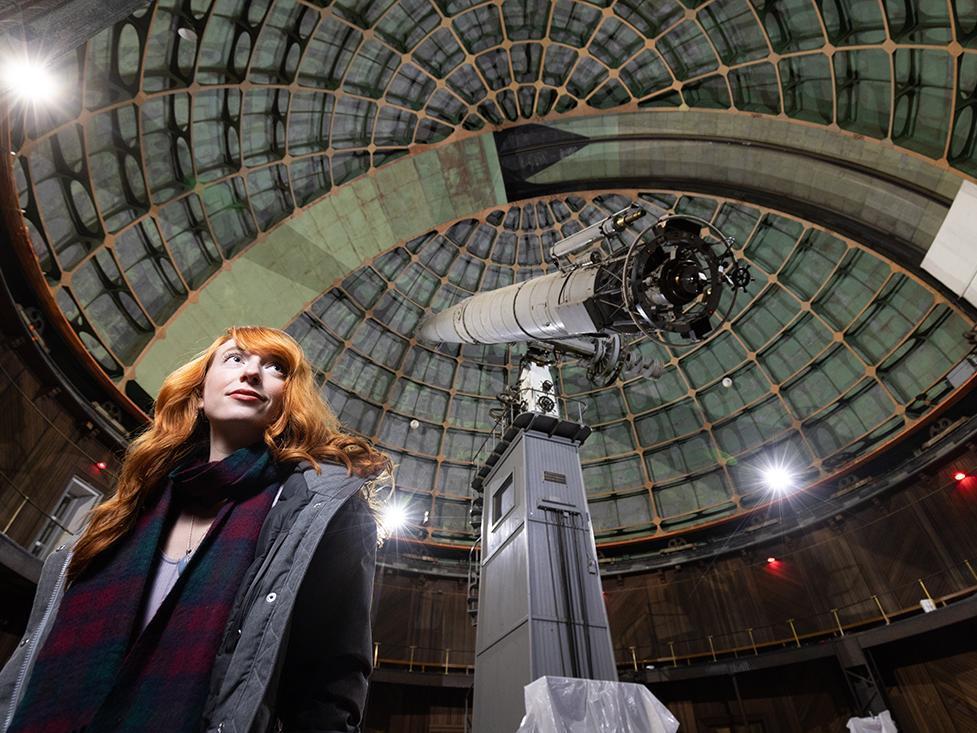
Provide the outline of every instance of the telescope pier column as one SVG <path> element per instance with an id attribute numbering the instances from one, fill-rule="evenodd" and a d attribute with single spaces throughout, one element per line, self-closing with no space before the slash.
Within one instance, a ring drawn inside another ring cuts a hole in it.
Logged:
<path id="1" fill-rule="evenodd" d="M 516 731 L 524 714 L 523 687 L 542 676 L 550 676 L 617 681 L 616 670 L 578 450 L 591 432 L 589 427 L 550 415 L 528 412 L 517 416 L 472 484 L 484 493 L 475 668 L 474 733 L 508 733 Z"/>

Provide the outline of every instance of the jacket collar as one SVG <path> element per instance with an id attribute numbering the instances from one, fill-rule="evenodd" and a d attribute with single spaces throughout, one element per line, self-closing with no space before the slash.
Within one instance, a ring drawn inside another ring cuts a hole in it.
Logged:
<path id="1" fill-rule="evenodd" d="M 358 486 L 365 480 L 357 476 L 349 474 L 344 466 L 326 462 L 320 463 L 320 470 L 318 474 L 307 461 L 303 461 L 294 465 L 291 472 L 286 475 L 276 502 L 267 515 L 259 535 L 257 556 L 262 556 L 269 549 L 281 532 L 291 526 L 301 510 L 311 502 L 314 497 L 326 497 L 339 493 L 348 494 L 354 483 Z"/>
<path id="2" fill-rule="evenodd" d="M 334 493 L 338 490 L 345 491 L 348 485 L 356 484 L 358 486 L 363 484 L 364 479 L 348 472 L 344 466 L 326 462 L 320 463 L 320 469 L 318 473 L 306 462 L 301 462 L 296 466 L 296 470 L 301 472 L 308 486 L 309 491 L 318 494 L 329 495 Z"/>

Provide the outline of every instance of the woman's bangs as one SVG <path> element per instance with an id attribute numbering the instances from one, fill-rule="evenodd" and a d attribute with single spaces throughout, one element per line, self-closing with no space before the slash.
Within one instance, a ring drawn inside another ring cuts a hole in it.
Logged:
<path id="1" fill-rule="evenodd" d="M 260 355 L 265 358 L 270 357 L 280 362 L 285 368 L 289 376 L 295 373 L 301 363 L 302 357 L 301 347 L 285 332 L 269 328 L 253 327 L 239 327 L 232 330 L 229 336 L 242 349 L 248 352 Z"/>

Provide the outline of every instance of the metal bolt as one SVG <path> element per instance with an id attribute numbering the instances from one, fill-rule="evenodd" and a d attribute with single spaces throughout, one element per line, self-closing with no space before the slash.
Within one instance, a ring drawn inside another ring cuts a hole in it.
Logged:
<path id="1" fill-rule="evenodd" d="M 266 602 L 271 603 L 272 603 L 276 600 L 277 596 L 278 595 L 274 592 L 270 592 L 266 597 Z"/>

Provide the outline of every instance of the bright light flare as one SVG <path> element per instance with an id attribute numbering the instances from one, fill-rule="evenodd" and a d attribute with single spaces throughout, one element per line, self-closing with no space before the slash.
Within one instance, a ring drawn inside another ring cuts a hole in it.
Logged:
<path id="1" fill-rule="evenodd" d="M 966 477 L 967 479 L 967 474 L 959 471 L 954 474 L 953 478 L 957 481 L 963 481 Z"/>
<path id="2" fill-rule="evenodd" d="M 784 466 L 774 465 L 766 467 L 762 471 L 763 481 L 769 490 L 776 493 L 784 493 L 793 487 L 795 482 L 793 474 Z"/>
<path id="3" fill-rule="evenodd" d="M 57 80 L 46 65 L 36 60 L 24 58 L 16 60 L 8 60 L 3 66 L 0 75 L 3 87 L 20 102 L 42 104 L 52 101 L 58 93 L 58 87 Z"/>
<path id="4" fill-rule="evenodd" d="M 772 565 L 776 563 L 777 561 L 776 557 L 772 556 L 771 556 L 767 558 L 767 563 Z"/>
<path id="5" fill-rule="evenodd" d="M 405 507 L 396 503 L 388 503 L 381 509 L 381 522 L 386 533 L 391 534 L 402 528 L 407 524 L 408 518 L 408 514 Z"/>

